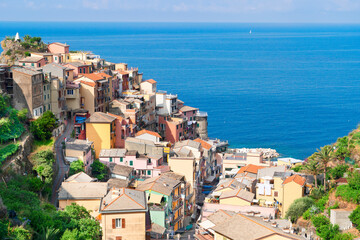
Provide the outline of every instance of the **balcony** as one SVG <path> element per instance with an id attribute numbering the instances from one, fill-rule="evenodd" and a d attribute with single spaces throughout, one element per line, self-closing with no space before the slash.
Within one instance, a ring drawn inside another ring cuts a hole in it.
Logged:
<path id="1" fill-rule="evenodd" d="M 102 87 L 98 87 L 97 90 L 98 91 L 102 91 L 104 89 Z"/>
<path id="2" fill-rule="evenodd" d="M 172 211 L 175 212 L 183 206 L 183 202 L 181 200 L 178 205 L 174 208 L 173 207 Z"/>
<path id="3" fill-rule="evenodd" d="M 181 194 L 177 194 L 179 195 L 173 195 L 172 197 L 173 201 L 177 201 L 181 196 Z"/>
<path id="4" fill-rule="evenodd" d="M 58 98 L 58 101 L 64 101 L 65 100 L 64 96 L 62 96 Z"/>
<path id="5" fill-rule="evenodd" d="M 192 193 L 186 196 L 185 199 L 186 201 L 187 199 L 187 201 L 191 199 L 194 194 L 194 192 L 192 192 Z"/>

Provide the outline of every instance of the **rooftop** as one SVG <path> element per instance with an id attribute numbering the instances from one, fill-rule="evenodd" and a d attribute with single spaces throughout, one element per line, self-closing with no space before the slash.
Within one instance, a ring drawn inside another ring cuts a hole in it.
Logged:
<path id="1" fill-rule="evenodd" d="M 70 139 L 66 141 L 65 146 L 66 144 L 66 149 L 76 150 L 81 151 L 86 151 L 90 150 L 91 146 L 93 143 L 92 141 L 76 139 Z"/>
<path id="2" fill-rule="evenodd" d="M 31 57 L 26 57 L 18 61 L 21 62 L 25 62 L 36 63 L 41 60 L 45 58 L 41 57 L 38 57 L 35 56 Z"/>
<path id="3" fill-rule="evenodd" d="M 193 111 L 197 111 L 200 109 L 188 106 L 182 106 L 184 107 L 180 108 L 180 111 L 183 112 Z"/>
<path id="4" fill-rule="evenodd" d="M 221 199 L 236 197 L 240 198 L 248 202 L 252 203 L 252 202 L 254 198 L 255 194 L 248 191 L 244 189 L 238 188 L 240 189 L 229 190 L 231 191 L 225 191 L 221 193 L 220 198 Z"/>
<path id="5" fill-rule="evenodd" d="M 52 42 L 54 43 L 50 43 L 49 45 L 54 44 L 65 47 L 68 47 L 69 45 L 57 42 Z"/>
<path id="6" fill-rule="evenodd" d="M 88 182 L 93 182 L 97 180 L 96 178 L 93 178 L 88 175 L 87 174 L 83 172 L 78 172 L 80 173 L 77 173 L 71 176 L 64 181 L 67 182 L 83 182 L 81 183 Z"/>
<path id="7" fill-rule="evenodd" d="M 212 146 L 212 145 L 203 140 L 199 138 L 198 138 L 193 141 L 201 143 L 202 147 L 205 149 L 210 150 Z"/>
<path id="8" fill-rule="evenodd" d="M 148 82 L 152 84 L 157 83 L 154 79 L 150 79 L 145 81 L 146 82 Z"/>
<path id="9" fill-rule="evenodd" d="M 124 157 L 126 152 L 126 149 L 117 148 L 114 148 L 110 149 L 101 149 L 99 156 L 100 157 Z"/>
<path id="10" fill-rule="evenodd" d="M 61 185 L 59 192 L 59 200 L 74 199 L 99 199 L 103 197 L 104 197 L 107 192 L 108 188 L 108 184 L 107 183 L 97 182 L 63 182 Z"/>
<path id="11" fill-rule="evenodd" d="M 128 166 L 115 164 L 110 164 L 109 168 L 111 173 L 116 175 L 125 176 L 127 177 L 133 172 L 134 168 Z"/>
<path id="12" fill-rule="evenodd" d="M 139 136 L 145 134 L 149 134 L 159 138 L 161 138 L 161 136 L 156 132 L 151 131 L 144 129 L 136 133 L 136 136 Z"/>
<path id="13" fill-rule="evenodd" d="M 129 181 L 127 180 L 115 178 L 112 178 L 107 181 L 109 188 L 119 188 L 128 187 L 129 183 Z"/>
<path id="14" fill-rule="evenodd" d="M 192 140 L 188 139 L 190 140 L 185 140 L 176 142 L 174 145 L 174 149 L 184 147 L 190 147 L 198 149 L 200 149 L 201 143 L 197 141 Z"/>
<path id="15" fill-rule="evenodd" d="M 12 69 L 14 70 L 12 71 L 15 71 L 29 75 L 33 76 L 32 75 L 42 74 L 42 72 L 27 68 L 23 68 L 17 67 Z"/>
<path id="16" fill-rule="evenodd" d="M 130 210 L 133 211 L 147 211 L 147 204 L 146 195 L 144 192 L 137 190 L 126 188 L 112 188 L 106 196 L 102 199 L 100 208 L 99 212 L 102 213 L 121 212 L 125 212 Z"/>
<path id="17" fill-rule="evenodd" d="M 305 178 L 300 176 L 300 175 L 295 174 L 295 175 L 289 177 L 285 179 L 286 180 L 282 183 L 284 184 L 291 183 L 289 182 L 294 182 L 302 186 L 305 184 L 306 180 Z"/>
<path id="18" fill-rule="evenodd" d="M 144 191 L 151 190 L 165 195 L 170 196 L 175 187 L 181 183 L 182 182 L 166 175 L 163 174 L 158 177 L 151 178 L 147 179 L 141 183 L 140 184 L 137 188 L 139 190 Z"/>
<path id="19" fill-rule="evenodd" d="M 266 168 L 263 166 L 261 166 L 250 164 L 247 165 L 241 168 L 240 169 L 237 174 L 243 173 L 245 172 L 249 172 L 255 174 L 257 174 L 259 169 Z"/>
<path id="20" fill-rule="evenodd" d="M 83 62 L 68 62 L 70 63 L 65 63 L 75 67 L 89 66 L 91 66 Z"/>
<path id="21" fill-rule="evenodd" d="M 102 112 L 95 112 L 85 121 L 88 123 L 110 123 L 117 119 L 114 117 Z"/>

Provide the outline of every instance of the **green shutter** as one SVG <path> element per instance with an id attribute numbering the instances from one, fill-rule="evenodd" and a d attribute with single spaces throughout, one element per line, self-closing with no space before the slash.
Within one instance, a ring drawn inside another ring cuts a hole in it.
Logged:
<path id="1" fill-rule="evenodd" d="M 147 170 L 147 175 L 151 175 L 151 170 Z"/>
<path id="2" fill-rule="evenodd" d="M 123 157 L 120 157 L 120 162 L 123 162 Z"/>
<path id="3" fill-rule="evenodd" d="M 130 166 L 133 166 L 133 161 L 130 161 Z"/>
<path id="4" fill-rule="evenodd" d="M 110 157 L 110 162 L 112 162 L 112 157 Z"/>

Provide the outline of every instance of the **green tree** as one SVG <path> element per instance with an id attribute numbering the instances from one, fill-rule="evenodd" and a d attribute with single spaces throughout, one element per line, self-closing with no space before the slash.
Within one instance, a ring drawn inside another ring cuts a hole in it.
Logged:
<path id="1" fill-rule="evenodd" d="M 326 174 L 328 166 L 328 165 L 333 158 L 332 153 L 333 155 L 333 147 L 329 145 L 327 145 L 325 146 L 320 148 L 320 151 L 319 148 L 315 154 L 315 159 L 321 163 L 323 168 L 324 176 L 324 190 L 326 193 L 327 188 L 326 187 Z"/>
<path id="2" fill-rule="evenodd" d="M 356 206 L 358 207 L 354 210 L 353 211 L 349 216 L 349 218 L 356 228 L 360 231 L 360 206 Z"/>
<path id="3" fill-rule="evenodd" d="M 303 215 L 303 213 L 313 205 L 314 205 L 314 200 L 308 197 L 304 197 L 302 198 L 296 199 L 290 206 L 286 213 L 286 218 L 290 218 L 291 221 L 294 222 L 301 216 Z"/>
<path id="4" fill-rule="evenodd" d="M 41 140 L 47 140 L 51 138 L 52 136 L 52 131 L 57 127 L 55 115 L 50 111 L 46 111 L 44 114 L 37 119 L 35 121 L 31 122 L 30 129 L 36 139 Z"/>
<path id="5" fill-rule="evenodd" d="M 70 164 L 69 174 L 70 176 L 77 173 L 82 172 L 84 172 L 84 165 L 83 161 L 79 160 L 75 161 Z"/>
<path id="6" fill-rule="evenodd" d="M 18 112 L 17 114 L 18 118 L 21 122 L 25 122 L 27 119 L 28 110 L 24 108 L 25 109 L 23 109 L 19 111 Z"/>
<path id="7" fill-rule="evenodd" d="M 317 175 L 320 173 L 321 169 L 319 162 L 315 160 L 309 160 L 303 167 L 304 171 L 309 174 L 313 175 L 315 184 L 315 188 L 317 188 Z"/>
<path id="8" fill-rule="evenodd" d="M 105 164 L 101 163 L 99 160 L 95 160 L 91 165 L 92 171 L 92 175 L 98 179 L 99 180 L 103 180 L 107 176 L 108 170 Z"/>

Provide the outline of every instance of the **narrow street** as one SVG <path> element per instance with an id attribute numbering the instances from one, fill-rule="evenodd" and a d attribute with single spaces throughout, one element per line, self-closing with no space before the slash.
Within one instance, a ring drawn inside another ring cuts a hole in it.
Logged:
<path id="1" fill-rule="evenodd" d="M 73 123 L 71 119 L 70 118 L 64 132 L 61 136 L 59 136 L 56 142 L 54 147 L 56 152 L 56 164 L 58 168 L 58 172 L 57 176 L 56 176 L 53 184 L 52 191 L 51 203 L 55 206 L 57 207 L 58 190 L 61 185 L 61 184 L 65 177 L 65 174 L 68 170 L 69 166 L 65 164 L 62 148 L 62 143 L 65 137 L 69 138 L 73 129 Z"/>

